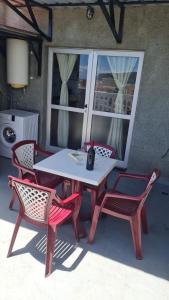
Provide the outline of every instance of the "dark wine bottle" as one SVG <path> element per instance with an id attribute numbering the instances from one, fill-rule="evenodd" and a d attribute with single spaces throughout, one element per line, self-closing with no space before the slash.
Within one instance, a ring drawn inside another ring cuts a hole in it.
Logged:
<path id="1" fill-rule="evenodd" d="M 87 155 L 87 159 L 86 168 L 88 170 L 93 170 L 94 166 L 95 157 L 94 142 L 93 143 L 92 141 L 91 146 L 88 151 Z"/>

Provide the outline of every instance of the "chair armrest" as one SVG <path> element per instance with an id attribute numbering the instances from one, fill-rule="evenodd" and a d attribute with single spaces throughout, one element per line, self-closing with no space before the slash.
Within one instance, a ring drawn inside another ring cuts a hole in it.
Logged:
<path id="1" fill-rule="evenodd" d="M 13 166 L 14 166 L 20 170 L 18 171 L 23 171 L 28 173 L 36 177 L 35 171 L 32 170 L 28 168 L 17 163 L 13 160 L 12 161 Z"/>
<path id="2" fill-rule="evenodd" d="M 102 201 L 100 207 L 100 211 L 103 208 L 106 203 L 108 199 L 112 198 L 113 199 L 118 199 L 129 200 L 133 201 L 140 202 L 140 196 L 132 196 L 124 194 L 122 194 L 115 192 L 109 192 L 105 194 Z"/>
<path id="3" fill-rule="evenodd" d="M 142 175 L 131 173 L 120 173 L 119 172 L 118 177 L 122 177 L 135 179 L 139 179 L 148 180 L 149 178 L 149 176 L 147 175 Z"/>
<path id="4" fill-rule="evenodd" d="M 134 201 L 140 201 L 140 196 L 133 196 L 125 194 L 123 194 L 116 192 L 109 192 L 105 194 L 104 199 L 111 198 L 118 199 L 122 199 Z"/>
<path id="5" fill-rule="evenodd" d="M 116 188 L 121 178 L 135 179 L 138 180 L 136 179 L 140 180 L 141 179 L 147 181 L 145 180 L 149 180 L 150 177 L 147 175 L 141 175 L 132 173 L 128 173 L 120 172 L 122 173 L 118 173 L 117 177 L 114 183 L 112 190 L 113 191 L 115 192 L 116 190 Z"/>
<path id="6" fill-rule="evenodd" d="M 76 200 L 80 199 L 79 198 L 79 194 L 77 193 L 75 193 L 73 194 L 64 200 L 61 200 L 60 203 L 62 206 L 67 206 L 69 204 L 74 202 L 75 204 Z"/>
<path id="7" fill-rule="evenodd" d="M 42 149 L 36 144 L 35 147 L 35 151 L 36 151 L 41 154 L 48 157 L 49 156 L 53 155 L 53 153 Z"/>
<path id="8" fill-rule="evenodd" d="M 73 213 L 74 217 L 78 217 L 81 205 L 81 198 L 78 193 L 75 193 L 73 194 L 64 200 L 62 200 L 58 197 L 56 196 L 58 195 L 54 195 L 53 199 L 54 203 L 56 201 L 57 204 L 62 207 L 66 207 L 70 204 L 74 204 Z"/>

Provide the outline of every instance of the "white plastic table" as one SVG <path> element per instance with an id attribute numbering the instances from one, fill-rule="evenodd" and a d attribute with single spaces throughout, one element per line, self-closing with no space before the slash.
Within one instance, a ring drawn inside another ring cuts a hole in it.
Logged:
<path id="1" fill-rule="evenodd" d="M 116 159 L 107 158 L 100 156 L 96 156 L 95 159 L 94 170 L 90 171 L 86 169 L 86 165 L 87 153 L 69 149 L 64 149 L 41 161 L 37 163 L 33 166 L 35 169 L 53 174 L 68 178 L 77 183 L 85 183 L 97 186 L 103 181 L 116 165 Z M 79 154 L 79 160 L 72 158 L 72 154 Z"/>
<path id="2" fill-rule="evenodd" d="M 83 183 L 92 184 L 90 185 L 99 186 L 102 182 L 108 175 L 116 165 L 116 160 L 114 159 L 97 156 L 95 158 L 94 170 L 90 171 L 86 169 L 86 165 L 87 153 L 73 150 L 69 149 L 64 149 L 55 154 L 54 154 L 39 162 L 34 165 L 33 168 L 38 170 L 57 175 L 67 178 L 71 179 L 72 183 L 72 192 L 78 192 L 80 196 L 79 202 L 81 200 Z M 82 238 L 86 237 L 86 232 L 83 226 L 78 222 L 79 230 L 79 237 Z M 79 161 L 72 157 L 72 154 L 79 154 Z"/>

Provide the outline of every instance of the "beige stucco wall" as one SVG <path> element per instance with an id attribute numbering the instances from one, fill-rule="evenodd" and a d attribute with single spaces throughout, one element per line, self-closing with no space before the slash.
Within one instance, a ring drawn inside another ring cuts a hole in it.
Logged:
<path id="1" fill-rule="evenodd" d="M 86 18 L 84 8 L 60 8 L 54 10 L 53 43 L 45 43 L 44 49 L 43 66 L 43 76 L 39 79 L 32 81 L 25 95 L 18 102 L 17 92 L 13 93 L 16 101 L 16 106 L 19 108 L 33 109 L 39 111 L 41 116 L 40 127 L 40 142 L 44 142 L 45 138 L 46 116 L 46 108 L 47 102 L 46 98 L 47 76 L 47 50 L 49 46 L 60 47 L 85 48 L 137 50 L 141 50 L 145 52 L 144 62 L 137 107 L 131 148 L 129 162 L 129 168 L 138 171 L 149 171 L 153 167 L 159 167 L 162 171 L 163 176 L 167 177 L 169 173 L 169 162 L 160 158 L 169 145 L 169 69 L 168 65 L 169 57 L 169 6 L 159 6 L 126 7 L 123 40 L 122 44 L 117 44 L 99 8 L 95 12 L 95 18 L 89 22 Z"/>

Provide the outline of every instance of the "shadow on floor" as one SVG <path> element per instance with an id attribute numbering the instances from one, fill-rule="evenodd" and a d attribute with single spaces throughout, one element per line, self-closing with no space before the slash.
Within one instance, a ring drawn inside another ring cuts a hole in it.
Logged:
<path id="1" fill-rule="evenodd" d="M 68 232 L 69 233 L 69 237 L 59 238 L 56 239 L 53 260 L 53 272 L 57 269 L 69 272 L 74 270 L 82 260 L 86 254 L 86 250 L 79 247 L 78 243 L 73 243 L 74 238 L 72 233 Z M 20 255 L 27 253 L 31 254 L 33 257 L 42 263 L 45 264 L 46 247 L 46 242 L 47 238 L 45 232 L 40 231 L 37 235 L 26 244 L 25 247 L 15 250 L 15 246 L 14 248 L 14 252 L 13 250 L 11 257 L 13 256 Z M 16 246 L 17 244 L 17 240 L 15 244 Z M 18 233 L 18 237 L 19 239 L 19 235 Z"/>
<path id="2" fill-rule="evenodd" d="M 141 261 L 135 259 L 133 244 L 129 225 L 127 222 L 110 217 L 102 218 L 99 223 L 95 237 L 95 241 L 93 245 L 87 244 L 87 239 L 82 239 L 78 245 L 78 248 L 75 242 L 71 225 L 69 224 L 64 225 L 60 228 L 55 247 L 54 268 L 70 272 L 78 266 L 88 251 L 98 254 L 106 258 L 116 261 L 120 263 L 143 271 L 165 279 L 169 279 L 169 220 L 168 216 L 169 210 L 169 187 L 161 184 L 156 184 L 147 201 L 147 208 L 149 224 L 149 235 L 142 235 L 143 260 Z M 17 205 L 15 211 L 9 211 L 8 206 L 11 194 L 8 188 L 7 181 L 7 174 L 15 175 L 15 170 L 11 168 L 10 160 L 5 159 L 1 159 L 1 169 L 3 172 L 0 176 L 0 218 L 10 222 L 15 223 L 17 212 Z M 24 248 L 16 250 L 14 249 L 14 255 L 20 255 L 28 252 L 37 259 L 43 263 L 45 260 L 45 250 L 46 238 L 44 230 L 40 230 L 37 234 Z M 65 267 L 64 263 L 76 252 L 77 248 L 81 249 L 74 262 L 69 267 Z M 89 232 L 90 226 L 90 222 L 85 222 L 84 225 L 88 233 Z M 88 209 L 90 202 L 88 197 L 86 196 L 85 203 Z M 30 228 L 24 221 L 21 225 Z M 135 189 L 140 188 L 135 185 Z M 86 209 L 85 204 L 82 209 Z M 17 238 L 19 240 L 19 232 Z"/>

